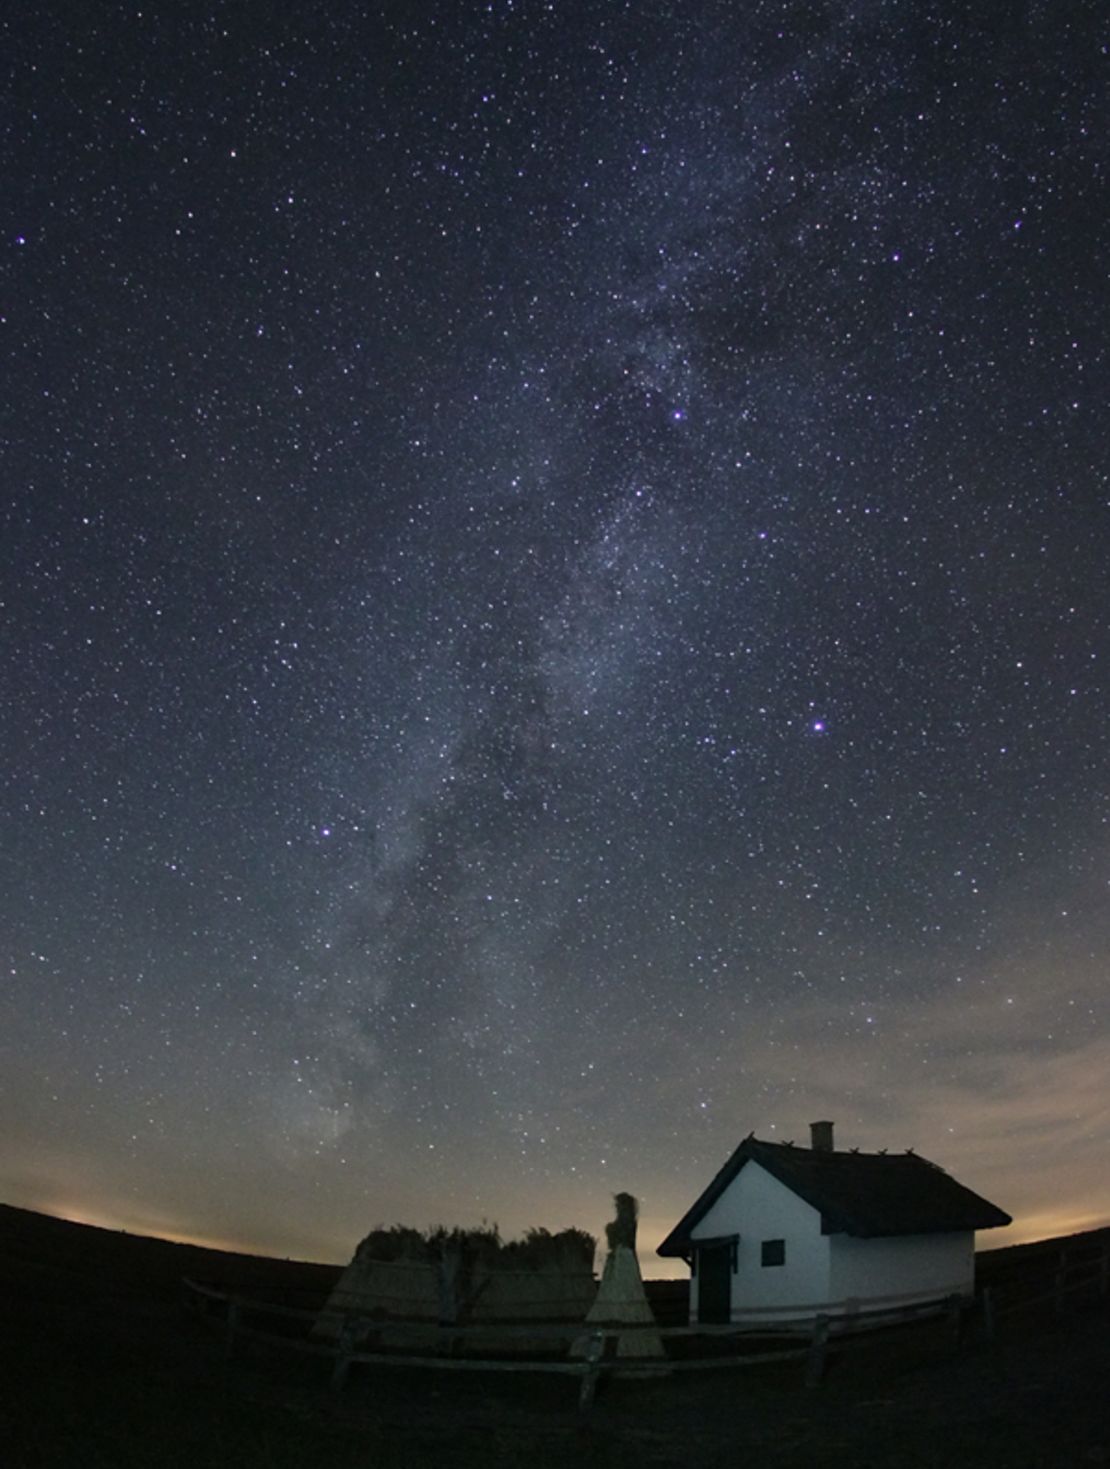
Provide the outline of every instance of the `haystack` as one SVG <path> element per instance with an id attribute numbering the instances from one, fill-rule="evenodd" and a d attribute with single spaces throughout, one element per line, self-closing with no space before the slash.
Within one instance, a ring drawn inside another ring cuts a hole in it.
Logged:
<path id="1" fill-rule="evenodd" d="M 599 1326 L 625 1325 L 654 1328 L 656 1322 L 646 1295 L 636 1253 L 638 1203 L 630 1193 L 615 1194 L 616 1217 L 606 1228 L 608 1252 L 596 1298 L 586 1317 L 587 1323 Z M 666 1355 L 662 1340 L 657 1331 L 643 1329 L 619 1333 L 617 1337 L 616 1355 L 620 1358 L 637 1359 L 650 1363 L 664 1360 Z M 586 1356 L 589 1338 L 583 1337 L 574 1342 L 573 1355 Z M 660 1367 L 648 1366 L 645 1370 L 658 1373 Z M 623 1372 L 635 1371 L 631 1366 Z"/>
<path id="2" fill-rule="evenodd" d="M 554 1234 L 534 1228 L 520 1241 L 502 1242 L 496 1227 L 465 1231 L 439 1228 L 424 1232 L 397 1226 L 373 1231 L 362 1241 L 330 1296 L 312 1334 L 335 1338 L 345 1319 L 356 1322 L 355 1340 L 374 1337 L 379 1345 L 425 1351 L 444 1345 L 442 1330 L 413 1331 L 413 1323 L 439 1327 L 456 1325 L 582 1322 L 597 1291 L 592 1264 L 597 1241 L 582 1231 L 570 1229 Z M 468 1352 L 533 1351 L 552 1347 L 552 1339 L 511 1337 L 493 1331 L 459 1339 Z"/>

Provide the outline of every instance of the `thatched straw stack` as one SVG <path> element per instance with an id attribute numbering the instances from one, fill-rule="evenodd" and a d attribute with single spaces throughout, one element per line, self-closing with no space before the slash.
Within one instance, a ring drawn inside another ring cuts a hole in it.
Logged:
<path id="1" fill-rule="evenodd" d="M 533 1228 L 522 1240 L 503 1243 L 496 1228 L 465 1231 L 437 1228 L 424 1233 L 398 1226 L 374 1231 L 362 1241 L 332 1293 L 314 1329 L 314 1335 L 335 1338 L 345 1317 L 358 1318 L 362 1339 L 374 1333 L 381 1344 L 425 1350 L 442 1341 L 442 1335 L 388 1327 L 392 1323 L 422 1322 L 462 1326 L 482 1323 L 581 1322 L 598 1289 L 591 1269 L 596 1243 L 592 1236 L 571 1228 L 556 1234 Z M 539 1350 L 552 1341 L 481 1334 L 460 1339 L 467 1351 Z"/>
<path id="2" fill-rule="evenodd" d="M 609 1250 L 595 1301 L 586 1318 L 587 1323 L 600 1326 L 623 1325 L 646 1327 L 655 1327 L 655 1318 L 647 1299 L 636 1253 L 638 1203 L 632 1195 L 623 1192 L 615 1195 L 616 1217 L 606 1228 Z M 655 1373 L 661 1369 L 650 1364 L 665 1359 L 665 1350 L 660 1336 L 653 1329 L 621 1332 L 617 1338 L 616 1355 L 621 1358 L 636 1359 L 645 1364 L 640 1370 Z M 574 1341 L 572 1355 L 586 1355 L 588 1337 Z M 633 1375 L 635 1369 L 631 1362 L 621 1375 Z"/>
<path id="3" fill-rule="evenodd" d="M 416 1230 L 394 1225 L 391 1229 L 377 1227 L 360 1242 L 351 1261 L 339 1279 L 313 1329 L 313 1336 L 336 1339 L 346 1318 L 357 1317 L 362 1324 L 357 1337 L 363 1340 L 375 1330 L 377 1324 L 390 1319 L 434 1323 L 439 1321 L 439 1296 L 436 1276 L 427 1266 L 427 1237 Z"/>

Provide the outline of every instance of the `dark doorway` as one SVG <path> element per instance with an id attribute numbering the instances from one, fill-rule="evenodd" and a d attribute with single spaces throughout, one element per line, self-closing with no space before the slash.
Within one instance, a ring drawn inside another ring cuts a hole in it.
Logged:
<path id="1" fill-rule="evenodd" d="M 731 1317 L 731 1287 L 733 1246 L 728 1242 L 698 1248 L 698 1324 L 729 1324 Z"/>

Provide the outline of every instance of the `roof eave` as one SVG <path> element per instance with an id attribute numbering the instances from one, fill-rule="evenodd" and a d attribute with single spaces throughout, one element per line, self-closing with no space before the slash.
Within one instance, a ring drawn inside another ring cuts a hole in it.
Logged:
<path id="1" fill-rule="evenodd" d="M 655 1253 L 659 1256 L 666 1258 L 683 1258 L 690 1251 L 691 1243 L 688 1237 L 678 1237 L 673 1230 L 657 1247 Z"/>

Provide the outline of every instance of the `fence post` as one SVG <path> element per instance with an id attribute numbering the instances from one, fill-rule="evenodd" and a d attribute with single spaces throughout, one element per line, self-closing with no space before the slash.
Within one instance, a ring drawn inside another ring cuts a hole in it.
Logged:
<path id="1" fill-rule="evenodd" d="M 993 1292 L 991 1286 L 985 1286 L 982 1292 L 984 1334 L 987 1341 L 993 1341 L 995 1337 L 995 1313 Z"/>
<path id="2" fill-rule="evenodd" d="M 235 1335 L 241 1325 L 242 1303 L 238 1297 L 229 1297 L 226 1318 L 225 1347 L 225 1361 L 229 1361 L 233 1353 Z"/>
<path id="3" fill-rule="evenodd" d="M 344 1315 L 336 1343 L 336 1358 L 331 1377 L 331 1388 L 338 1392 L 344 1387 L 349 1372 L 354 1345 L 355 1329 L 353 1319 L 348 1315 Z"/>
<path id="4" fill-rule="evenodd" d="M 600 1371 L 600 1363 L 604 1347 L 604 1334 L 600 1329 L 590 1334 L 586 1352 L 585 1362 L 579 1396 L 579 1409 L 584 1412 L 591 1407 L 595 1396 L 597 1383 Z"/>
<path id="5" fill-rule="evenodd" d="M 459 1320 L 459 1309 L 460 1305 L 458 1288 L 462 1262 L 461 1245 L 445 1245 L 438 1263 L 437 1280 L 439 1307 L 439 1325 L 455 1325 Z"/>
<path id="6" fill-rule="evenodd" d="M 949 1296 L 948 1301 L 948 1327 L 951 1333 L 951 1343 L 954 1349 L 959 1350 L 960 1343 L 963 1339 L 963 1300 L 958 1296 Z"/>
<path id="7" fill-rule="evenodd" d="M 807 1387 L 814 1387 L 820 1384 L 824 1375 L 830 1322 L 828 1315 L 820 1314 L 815 1318 L 810 1350 L 808 1358 L 805 1382 Z"/>

